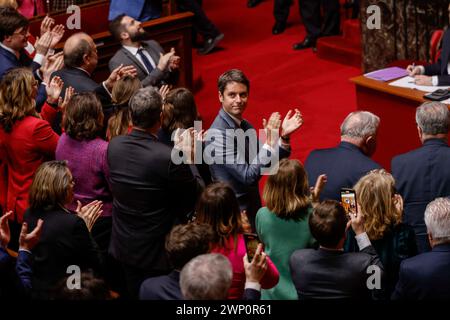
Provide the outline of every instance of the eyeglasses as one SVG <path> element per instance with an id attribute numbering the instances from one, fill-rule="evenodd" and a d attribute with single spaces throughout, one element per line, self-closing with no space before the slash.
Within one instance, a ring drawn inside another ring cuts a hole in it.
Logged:
<path id="1" fill-rule="evenodd" d="M 27 36 L 29 32 L 29 30 L 27 27 L 26 29 L 22 29 L 24 30 L 18 32 L 14 32 L 13 35 L 17 34 L 18 35 Z"/>

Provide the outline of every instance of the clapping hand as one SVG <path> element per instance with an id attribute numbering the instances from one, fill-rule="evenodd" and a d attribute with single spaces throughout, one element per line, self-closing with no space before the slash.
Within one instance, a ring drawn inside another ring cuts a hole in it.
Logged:
<path id="1" fill-rule="evenodd" d="M 283 137 L 289 137 L 291 133 L 295 131 L 300 128 L 303 123 L 303 119 L 301 113 L 298 109 L 295 109 L 295 113 L 291 110 L 290 109 L 283 120 L 281 135 Z"/>
<path id="2" fill-rule="evenodd" d="M 161 95 L 163 99 L 164 101 L 167 95 L 170 91 L 171 87 L 169 85 L 165 84 L 166 85 L 162 85 L 159 90 L 160 95 Z"/>
<path id="3" fill-rule="evenodd" d="M 63 53 L 62 51 L 58 53 L 51 56 L 48 56 L 44 65 L 40 69 L 42 73 L 43 79 L 44 82 L 48 84 L 50 83 L 50 78 L 53 73 L 54 72 L 61 69 L 64 64 L 64 60 Z"/>
<path id="4" fill-rule="evenodd" d="M 92 229 L 92 228 L 96 221 L 103 211 L 101 209 L 103 204 L 101 201 L 95 200 L 90 203 L 84 206 L 82 206 L 81 202 L 77 200 L 77 207 L 76 212 L 78 216 L 84 220 L 89 231 L 90 233 Z"/>
<path id="5" fill-rule="evenodd" d="M 319 201 L 320 195 L 324 187 L 327 182 L 327 176 L 324 174 L 320 174 L 322 175 L 319 175 L 316 181 L 315 186 L 310 188 L 311 192 L 312 203 L 319 203 Z"/>
<path id="6" fill-rule="evenodd" d="M 54 77 L 53 77 L 50 83 L 46 86 L 47 98 L 47 102 L 51 104 L 57 104 L 64 84 L 63 80 L 60 77 L 56 76 Z"/>
<path id="7" fill-rule="evenodd" d="M 111 91 L 113 87 L 116 82 L 120 79 L 128 75 L 132 77 L 134 77 L 137 75 L 137 71 L 135 67 L 131 65 L 127 66 L 123 66 L 123 64 L 121 64 L 121 65 L 113 70 L 107 80 L 104 82 L 106 87 Z"/>
<path id="8" fill-rule="evenodd" d="M 70 86 L 65 89 L 65 95 L 63 100 L 60 96 L 58 100 L 58 105 L 59 109 L 64 110 L 67 106 L 67 105 L 71 98 L 74 94 L 75 91 L 73 87 Z"/>
<path id="9" fill-rule="evenodd" d="M 157 67 L 159 69 L 162 71 L 164 71 L 167 67 L 169 63 L 170 59 L 174 59 L 172 58 L 175 54 L 175 49 L 171 47 L 171 51 L 165 54 L 161 53 L 160 54 L 160 58 Z"/>
<path id="10" fill-rule="evenodd" d="M 51 30 L 51 34 L 52 40 L 51 38 L 50 48 L 55 48 L 55 47 L 60 41 L 64 35 L 65 31 L 64 25 L 60 24 L 61 25 L 57 25 Z"/>
<path id="11" fill-rule="evenodd" d="M 40 36 L 42 37 L 46 32 L 51 31 L 52 26 L 55 24 L 55 20 L 47 15 L 42 21 L 40 27 Z"/>
<path id="12" fill-rule="evenodd" d="M 38 219 L 38 220 L 37 224 L 35 228 L 32 232 L 28 233 L 28 225 L 25 221 L 22 225 L 22 226 L 19 238 L 19 249 L 30 251 L 33 249 L 38 242 L 40 238 L 40 236 L 42 232 L 42 227 L 44 222 L 42 219 Z"/>
<path id="13" fill-rule="evenodd" d="M 266 142 L 269 146 L 274 147 L 277 142 L 277 139 L 279 135 L 279 130 L 281 123 L 281 118 L 279 113 L 277 112 L 273 112 L 275 113 L 272 113 L 268 121 L 265 119 L 263 119 L 263 126 L 265 130 L 267 139 Z"/>
<path id="14" fill-rule="evenodd" d="M 4 248 L 8 246 L 10 239 L 11 235 L 10 234 L 10 230 L 8 220 L 12 215 L 14 213 L 11 211 L 9 211 L 0 217 L 0 246 Z"/>
<path id="15" fill-rule="evenodd" d="M 182 151 L 184 158 L 188 164 L 192 164 L 194 161 L 196 138 L 198 138 L 198 133 L 192 127 L 187 129 L 176 129 L 174 133 L 174 148 L 178 150 Z"/>

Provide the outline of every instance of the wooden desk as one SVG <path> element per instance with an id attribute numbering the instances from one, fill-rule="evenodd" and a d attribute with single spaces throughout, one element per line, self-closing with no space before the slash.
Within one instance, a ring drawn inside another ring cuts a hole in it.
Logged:
<path id="1" fill-rule="evenodd" d="M 417 107 L 423 102 L 430 101 L 423 98 L 424 92 L 417 90 L 389 86 L 388 83 L 374 80 L 361 76 L 350 78 L 351 82 L 355 83 L 356 89 L 357 109 L 369 111 L 377 115 L 381 119 L 378 136 L 377 150 L 373 158 L 376 161 L 386 169 L 390 171 L 390 163 L 392 158 L 396 155 L 404 153 L 419 147 L 421 143 L 418 137 L 417 129 L 415 119 L 415 112 Z"/>

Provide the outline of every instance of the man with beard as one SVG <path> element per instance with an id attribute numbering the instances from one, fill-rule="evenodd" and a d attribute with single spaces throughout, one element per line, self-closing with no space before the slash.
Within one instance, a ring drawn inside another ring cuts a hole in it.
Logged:
<path id="1" fill-rule="evenodd" d="M 149 38 L 148 34 L 142 27 L 142 23 L 124 14 L 122 14 L 112 20 L 109 27 L 111 33 L 117 40 L 121 42 L 122 46 L 109 62 L 109 67 L 111 71 L 121 65 L 127 66 L 132 64 L 137 70 L 137 76 L 141 81 L 143 86 L 160 86 L 164 84 L 176 84 L 178 77 L 178 72 L 180 61 L 180 57 L 175 55 L 175 51 L 173 47 L 170 52 L 165 53 L 160 45 L 155 40 L 144 40 Z"/>

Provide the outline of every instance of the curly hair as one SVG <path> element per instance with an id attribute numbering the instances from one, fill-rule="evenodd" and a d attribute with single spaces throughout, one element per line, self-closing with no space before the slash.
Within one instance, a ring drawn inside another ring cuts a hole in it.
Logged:
<path id="1" fill-rule="evenodd" d="M 395 181 L 391 174 L 382 169 L 377 169 L 371 171 L 360 179 L 357 183 L 354 188 L 357 194 L 357 198 L 364 221 L 365 228 L 368 235 L 371 240 L 375 240 L 382 239 L 391 226 L 395 226 L 401 222 L 402 212 L 397 209 L 395 202 Z"/>
<path id="2" fill-rule="evenodd" d="M 22 120 L 25 116 L 32 116 L 39 117 L 39 115 L 35 109 L 36 104 L 33 94 L 33 86 L 38 84 L 37 82 L 29 69 L 23 68 L 15 68 L 6 73 L 0 83 L 0 125 L 4 128 L 5 132 L 11 132 L 12 128 L 16 121 Z"/>

